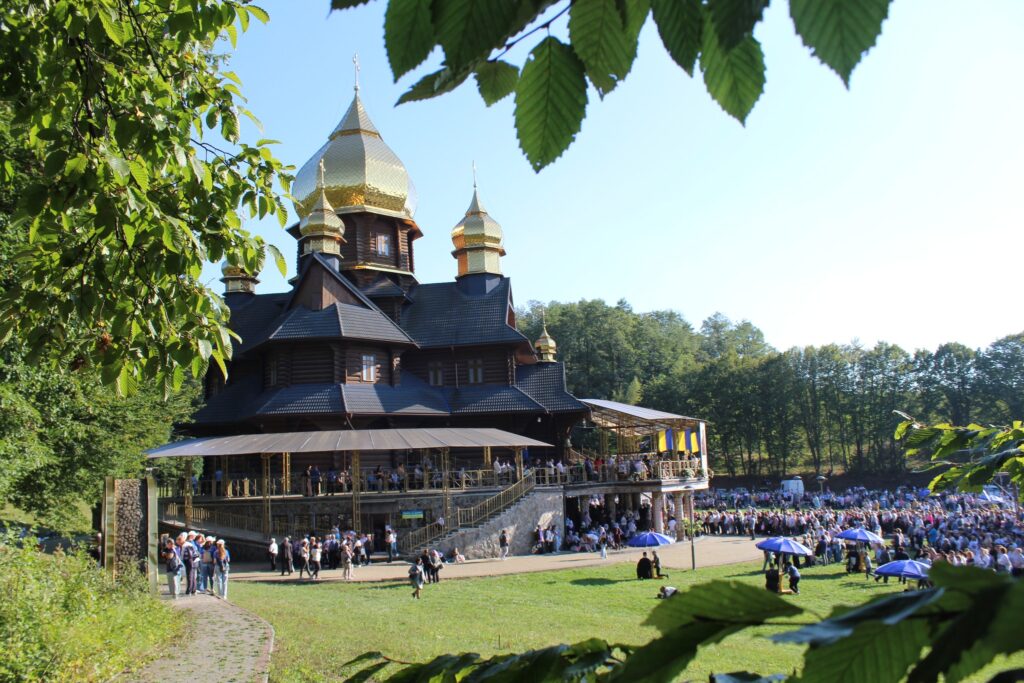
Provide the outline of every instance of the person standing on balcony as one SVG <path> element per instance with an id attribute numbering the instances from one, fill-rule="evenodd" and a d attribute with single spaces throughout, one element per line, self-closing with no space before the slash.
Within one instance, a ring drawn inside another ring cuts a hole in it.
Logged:
<path id="1" fill-rule="evenodd" d="M 301 475 L 304 495 L 307 497 L 312 497 L 312 485 L 311 481 L 312 466 L 308 466 Z"/>
<path id="2" fill-rule="evenodd" d="M 315 464 L 311 469 L 310 473 L 311 491 L 311 496 L 316 496 L 320 495 L 321 477 L 322 479 L 321 473 L 318 467 Z"/>

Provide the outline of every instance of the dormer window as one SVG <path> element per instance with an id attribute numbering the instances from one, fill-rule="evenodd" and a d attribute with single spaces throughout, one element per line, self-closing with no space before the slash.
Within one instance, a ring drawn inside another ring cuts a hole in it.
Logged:
<path id="1" fill-rule="evenodd" d="M 467 380 L 468 384 L 479 384 L 483 383 L 483 361 L 480 359 L 474 359 L 467 361 Z"/>
<path id="2" fill-rule="evenodd" d="M 386 234 L 375 234 L 373 241 L 373 247 L 375 255 L 385 257 L 390 256 L 391 247 L 390 246 L 390 235 Z"/>
<path id="3" fill-rule="evenodd" d="M 440 387 L 444 385 L 443 369 L 443 364 L 437 361 L 428 363 L 428 376 L 429 384 L 432 386 Z"/>
<path id="4" fill-rule="evenodd" d="M 377 381 L 377 365 L 376 356 L 372 354 L 366 354 L 362 356 L 362 363 L 361 378 L 363 382 L 373 383 Z"/>

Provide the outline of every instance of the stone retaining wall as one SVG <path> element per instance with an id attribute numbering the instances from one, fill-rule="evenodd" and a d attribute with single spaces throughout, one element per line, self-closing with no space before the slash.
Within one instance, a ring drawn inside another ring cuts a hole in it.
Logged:
<path id="1" fill-rule="evenodd" d="M 507 530 L 510 538 L 510 555 L 525 555 L 530 553 L 536 541 L 535 531 L 538 524 L 546 527 L 553 524 L 561 532 L 564 523 L 563 496 L 560 491 L 545 491 L 535 490 L 498 516 L 479 527 L 462 530 L 437 544 L 437 549 L 446 554 L 456 546 L 468 560 L 499 557 L 498 537 L 502 529 Z"/>

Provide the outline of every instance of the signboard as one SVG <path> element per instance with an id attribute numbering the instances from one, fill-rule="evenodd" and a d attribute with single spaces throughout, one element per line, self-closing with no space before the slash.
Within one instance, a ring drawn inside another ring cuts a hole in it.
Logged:
<path id="1" fill-rule="evenodd" d="M 400 512 L 402 520 L 420 519 L 424 518 L 424 510 L 404 510 Z"/>

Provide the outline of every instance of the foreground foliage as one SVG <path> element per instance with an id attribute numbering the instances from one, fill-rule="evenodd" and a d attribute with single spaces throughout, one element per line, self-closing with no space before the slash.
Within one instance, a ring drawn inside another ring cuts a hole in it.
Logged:
<path id="1" fill-rule="evenodd" d="M 136 666 L 181 633 L 183 626 L 178 615 L 148 595 L 141 577 L 116 584 L 87 557 L 60 553 L 47 555 L 27 545 L 20 546 L 10 537 L 0 539 L 0 681 L 105 681 L 127 668 Z"/>
<path id="2" fill-rule="evenodd" d="M 933 570 L 934 589 L 889 594 L 853 608 L 839 607 L 820 622 L 796 602 L 743 582 L 718 580 L 698 585 L 656 606 L 645 622 L 661 634 L 642 647 L 591 638 L 572 645 L 561 645 L 485 658 L 473 653 L 443 655 L 425 663 L 402 666 L 378 652 L 366 653 L 346 665 L 359 670 L 348 681 L 381 680 L 406 683 L 439 680 L 482 681 L 673 681 L 703 649 L 739 632 L 774 625 L 800 626 L 769 636 L 775 642 L 807 645 L 799 677 L 794 674 L 791 680 L 832 682 L 839 681 L 935 681 L 941 673 L 947 681 L 961 681 L 991 662 L 996 655 L 1024 651 L 1024 632 L 1021 628 L 1020 608 L 1024 605 L 1024 582 L 981 570 L 938 565 Z M 786 672 L 720 672 L 712 676 L 713 681 L 789 680 Z"/>
<path id="3" fill-rule="evenodd" d="M 266 139 L 249 144 L 241 139 L 239 118 L 248 116 L 235 74 L 222 69 L 223 59 L 213 51 L 219 39 L 235 41 L 251 20 L 267 21 L 267 13 L 255 6 L 231 0 L 8 0 L 0 13 L 0 130 L 8 143 L 0 168 L 0 191 L 14 198 L 14 206 L 0 216 L 0 229 L 26 234 L 0 296 L 0 342 L 14 337 L 32 353 L 62 370 L 92 366 L 124 396 L 145 382 L 167 393 L 180 389 L 188 372 L 201 379 L 211 361 L 223 368 L 232 351 L 227 306 L 200 280 L 203 263 L 225 259 L 255 274 L 262 268 L 265 244 L 241 227 L 243 211 L 256 218 L 275 213 L 283 224 L 287 213 L 277 193 L 288 189 L 288 178 Z M 275 253 L 282 272 L 285 260 Z"/>
<path id="4" fill-rule="evenodd" d="M 753 35 L 771 0 L 443 0 L 389 0 L 385 15 L 384 41 L 395 80 L 418 68 L 439 45 L 445 56 L 441 69 L 423 76 L 400 98 L 399 103 L 430 98 L 447 93 L 474 76 L 482 99 L 489 106 L 515 93 L 515 126 L 521 147 L 531 166 L 538 171 L 556 160 L 572 144 L 586 114 L 588 83 L 603 98 L 628 76 L 636 58 L 640 31 L 651 16 L 669 56 L 691 77 L 699 69 L 709 95 L 731 116 L 744 123 L 764 90 L 766 66 L 761 44 Z M 789 9 L 796 33 L 817 59 L 837 73 L 847 86 L 856 64 L 876 44 L 892 0 L 790 0 Z M 539 36 L 521 67 L 504 59 L 520 42 Z M 364 5 L 368 0 L 330 0 L 333 10 Z M 560 29 L 564 18 L 569 41 L 551 35 L 551 29 Z"/>

